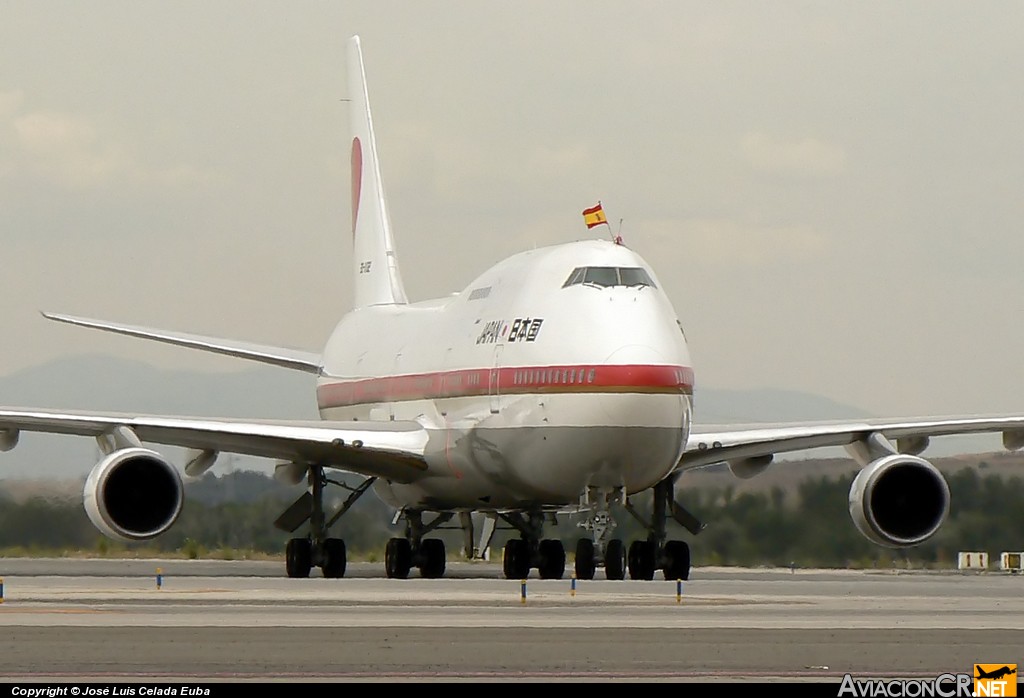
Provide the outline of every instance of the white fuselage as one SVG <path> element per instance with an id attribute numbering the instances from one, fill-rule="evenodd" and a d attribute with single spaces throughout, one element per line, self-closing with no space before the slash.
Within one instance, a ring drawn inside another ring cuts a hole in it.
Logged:
<path id="1" fill-rule="evenodd" d="M 688 350 L 675 312 L 648 264 L 626 246 L 594 239 L 523 252 L 495 265 L 457 295 L 424 303 L 368 306 L 351 312 L 338 324 L 325 349 L 317 393 L 321 417 L 330 420 L 415 420 L 429 432 L 428 476 L 408 486 L 378 481 L 376 492 L 389 504 L 442 510 L 515 508 L 528 502 L 554 508 L 577 503 L 588 487 L 621 488 L 628 493 L 648 488 L 666 476 L 679 461 L 689 432 L 693 375 Z M 593 278 L 623 269 L 620 282 L 568 282 L 576 269 L 593 270 Z M 627 285 L 640 268 L 653 285 Z"/>

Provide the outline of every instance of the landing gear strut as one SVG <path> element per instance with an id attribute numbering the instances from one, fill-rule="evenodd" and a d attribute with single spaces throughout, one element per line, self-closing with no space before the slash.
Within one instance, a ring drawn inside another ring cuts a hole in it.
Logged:
<path id="1" fill-rule="evenodd" d="M 578 525 L 591 533 L 591 538 L 581 538 L 577 540 L 575 563 L 576 577 L 581 580 L 590 580 L 594 578 L 597 567 L 603 566 L 608 580 L 620 580 L 624 578 L 626 567 L 626 556 L 622 540 L 611 538 L 616 525 L 611 515 L 611 506 L 625 503 L 625 495 L 622 488 L 588 488 L 580 503 L 589 510 L 587 518 Z"/>
<path id="2" fill-rule="evenodd" d="M 667 522 L 670 515 L 693 534 L 697 534 L 704 528 L 703 524 L 673 499 L 674 479 L 666 479 L 653 487 L 652 519 L 646 522 L 627 500 L 625 509 L 648 530 L 648 539 L 634 541 L 630 546 L 628 554 L 628 571 L 631 579 L 653 580 L 656 570 L 661 569 L 666 580 L 688 580 L 690 572 L 690 548 L 684 540 L 667 540 Z"/>
<path id="3" fill-rule="evenodd" d="M 591 532 L 592 538 L 582 538 L 577 541 L 575 568 L 577 579 L 593 579 L 597 568 L 603 566 L 608 580 L 623 580 L 627 572 L 632 580 L 652 580 L 657 570 L 661 570 L 666 580 L 687 580 L 690 572 L 690 548 L 684 540 L 667 540 L 667 521 L 670 516 L 694 535 L 704 528 L 703 524 L 673 499 L 674 479 L 669 478 L 655 485 L 651 521 L 645 521 L 625 496 L 622 488 L 601 489 L 591 488 L 586 492 L 581 503 L 589 509 L 589 517 L 579 525 Z M 631 515 L 644 526 L 648 533 L 647 539 L 633 541 L 627 549 L 622 540 L 611 537 L 616 525 L 610 514 L 610 506 L 622 504 Z"/>

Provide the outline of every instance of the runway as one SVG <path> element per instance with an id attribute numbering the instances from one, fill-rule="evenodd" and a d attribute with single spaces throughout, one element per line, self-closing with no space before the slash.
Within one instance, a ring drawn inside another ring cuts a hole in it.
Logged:
<path id="1" fill-rule="evenodd" d="M 528 579 L 524 588 L 520 581 L 502 579 L 498 564 L 450 563 L 447 579 L 386 580 L 380 564 L 352 564 L 345 579 L 286 579 L 280 562 L 148 560 L 0 559 L 5 595 L 0 609 L 3 655 L 1 675 L 6 681 L 152 680 L 501 681 L 839 681 L 846 672 L 858 677 L 933 677 L 943 673 L 971 672 L 974 662 L 1024 663 L 1024 575 L 984 574 L 697 568 L 688 582 L 590 581 L 550 580 Z"/>

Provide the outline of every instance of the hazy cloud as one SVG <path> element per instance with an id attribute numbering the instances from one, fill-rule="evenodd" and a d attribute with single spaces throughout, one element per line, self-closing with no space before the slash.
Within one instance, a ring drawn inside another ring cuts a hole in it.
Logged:
<path id="1" fill-rule="evenodd" d="M 223 179 L 213 174 L 188 165 L 154 168 L 144 166 L 133 157 L 125 146 L 101 135 L 89 120 L 72 114 L 49 110 L 22 111 L 23 93 L 19 91 L 0 92 L 0 154 L 5 165 L 0 165 L 0 176 L 21 172 L 68 189 L 83 189 L 100 188 L 115 183 L 206 186 Z"/>
<path id="2" fill-rule="evenodd" d="M 731 270 L 741 267 L 748 268 L 781 262 L 808 261 L 821 256 L 827 246 L 826 237 L 808 226 L 798 225 L 784 225 L 774 226 L 753 224 L 727 219 L 697 219 L 650 226 L 660 243 L 674 237 L 686 250 L 686 254 L 700 259 L 702 266 L 720 266 Z"/>
<path id="3" fill-rule="evenodd" d="M 846 152 L 841 146 L 820 141 L 810 137 L 795 141 L 783 141 L 758 132 L 753 132 L 745 134 L 740 143 L 741 152 L 747 162 L 755 171 L 793 176 L 832 177 L 843 173 L 846 166 Z"/>
<path id="4" fill-rule="evenodd" d="M 20 106 L 23 100 L 23 93 L 20 91 L 0 91 L 0 118 L 16 112 Z"/>
<path id="5" fill-rule="evenodd" d="M 12 123 L 25 167 L 35 175 L 71 188 L 97 186 L 108 183 L 116 174 L 128 170 L 131 166 L 125 154 L 111 146 L 98 143 L 94 128 L 84 120 L 69 115 L 52 112 L 34 112 L 15 118 Z"/>

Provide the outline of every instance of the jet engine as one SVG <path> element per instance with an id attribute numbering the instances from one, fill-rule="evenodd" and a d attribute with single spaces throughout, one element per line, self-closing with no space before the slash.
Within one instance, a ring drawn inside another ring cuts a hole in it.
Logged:
<path id="1" fill-rule="evenodd" d="M 891 547 L 906 547 L 922 543 L 931 537 L 943 523 L 949 511 L 950 495 L 948 485 L 939 471 L 929 462 L 921 458 L 905 454 L 895 454 L 875 460 L 862 469 L 853 482 L 849 496 L 849 510 L 854 523 L 862 534 L 876 544 Z"/>
<path id="2" fill-rule="evenodd" d="M 102 533 L 114 539 L 129 541 L 149 540 L 167 531 L 180 515 L 184 499 L 183 485 L 177 470 L 160 453 L 141 447 L 130 447 L 113 451 L 104 457 L 91 471 L 84 488 L 84 502 L 86 511 L 91 521 Z"/>

